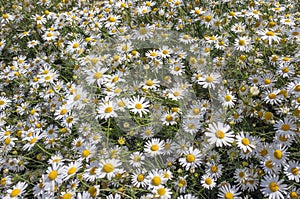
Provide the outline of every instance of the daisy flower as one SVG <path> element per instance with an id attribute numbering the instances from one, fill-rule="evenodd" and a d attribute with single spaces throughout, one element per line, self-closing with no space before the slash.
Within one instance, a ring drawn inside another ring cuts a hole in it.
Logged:
<path id="1" fill-rule="evenodd" d="M 263 101 L 264 101 L 269 104 L 274 105 L 279 105 L 282 101 L 282 97 L 283 99 L 282 95 L 279 95 L 279 93 L 280 91 L 276 89 L 274 90 L 268 90 L 264 93 L 263 97 Z"/>
<path id="2" fill-rule="evenodd" d="M 251 42 L 250 38 L 246 36 L 242 36 L 244 37 L 240 37 L 236 39 L 235 40 L 234 46 L 236 50 L 245 52 L 249 52 L 252 49 Z"/>
<path id="3" fill-rule="evenodd" d="M 150 106 L 149 101 L 146 100 L 145 97 L 143 97 L 137 96 L 139 97 L 134 97 L 129 100 L 128 107 L 132 113 L 136 114 L 138 113 L 141 118 L 143 114 L 146 114 L 150 111 L 147 108 Z"/>
<path id="4" fill-rule="evenodd" d="M 215 89 L 215 85 L 221 83 L 221 76 L 219 74 L 215 73 L 210 73 L 212 74 L 206 74 L 199 78 L 198 84 L 203 86 L 203 88 Z"/>
<path id="5" fill-rule="evenodd" d="M 279 179 L 279 176 L 277 175 L 267 175 L 262 179 L 261 184 L 261 191 L 264 195 L 264 196 L 269 198 L 270 199 L 284 199 L 285 197 L 284 195 L 286 194 L 287 186 L 286 184 L 283 184 L 284 180 L 283 179 Z"/>
<path id="6" fill-rule="evenodd" d="M 80 169 L 81 169 L 82 164 L 80 159 L 74 162 L 69 163 L 66 167 L 65 165 L 62 172 L 62 179 L 63 177 L 64 181 L 66 181 L 71 177 L 75 175 L 79 170 Z"/>
<path id="7" fill-rule="evenodd" d="M 276 71 L 276 73 L 284 78 L 288 78 L 294 75 L 295 71 L 293 65 L 289 63 L 281 62 L 283 63 L 280 63 Z"/>
<path id="8" fill-rule="evenodd" d="M 158 169 L 151 171 L 150 170 L 149 174 L 146 179 L 146 182 L 150 189 L 154 189 L 160 186 L 161 185 L 165 184 L 167 181 L 167 180 L 164 176 L 161 170 L 156 170 Z"/>
<path id="9" fill-rule="evenodd" d="M 209 124 L 209 127 L 207 128 L 207 132 L 205 132 L 205 134 L 208 139 L 209 144 L 213 145 L 214 143 L 218 147 L 226 146 L 230 146 L 231 144 L 234 140 L 234 136 L 233 132 L 229 131 L 230 130 L 230 126 L 228 125 L 224 125 L 223 123 L 219 122 L 217 123 Z"/>
<path id="10" fill-rule="evenodd" d="M 164 185 L 160 185 L 153 190 L 153 195 L 154 193 L 155 197 L 159 197 L 161 199 L 167 199 L 171 198 L 172 192 L 169 188 L 162 186 Z"/>
<path id="11" fill-rule="evenodd" d="M 152 38 L 154 35 L 153 31 L 153 27 L 149 25 L 144 26 L 141 27 L 137 30 L 133 30 L 133 34 L 134 38 L 133 39 L 141 40 L 143 41 L 147 39 Z"/>
<path id="12" fill-rule="evenodd" d="M 215 163 L 217 162 L 211 161 L 213 162 L 208 162 L 206 165 L 206 174 L 210 175 L 212 178 L 216 179 L 220 177 L 221 177 L 222 173 L 223 165 L 219 164 Z"/>
<path id="13" fill-rule="evenodd" d="M 222 94 L 220 94 L 220 100 L 222 103 L 223 107 L 228 108 L 232 108 L 235 104 L 236 98 L 232 93 L 231 91 L 227 91 Z"/>
<path id="14" fill-rule="evenodd" d="M 32 136 L 28 136 L 23 139 L 22 141 L 27 141 L 27 142 L 24 146 L 23 144 L 23 148 L 24 150 L 28 150 L 28 151 L 41 139 L 45 136 L 44 134 L 39 132 L 35 132 Z"/>
<path id="15" fill-rule="evenodd" d="M 160 81 L 156 79 L 147 79 L 145 82 L 141 83 L 141 87 L 144 89 L 149 89 L 153 90 L 151 89 L 156 90 L 159 86 L 160 88 L 159 82 L 160 84 Z"/>
<path id="16" fill-rule="evenodd" d="M 276 145 L 274 146 L 273 146 L 269 154 L 269 156 L 272 161 L 273 162 L 277 165 L 285 165 L 288 160 L 288 154 L 290 153 L 286 151 L 289 149 L 285 146 L 280 145 Z"/>
<path id="17" fill-rule="evenodd" d="M 177 181 L 172 183 L 175 185 L 176 192 L 177 191 L 179 190 L 180 193 L 185 193 L 186 191 L 186 189 L 188 185 L 187 178 L 186 180 L 187 176 L 186 174 L 185 176 L 181 177 L 183 176 L 179 176 Z"/>
<path id="18" fill-rule="evenodd" d="M 86 168 L 83 173 L 83 179 L 90 182 L 94 182 L 97 178 L 96 170 L 100 167 L 99 161 L 94 161 L 87 164 Z"/>
<path id="19" fill-rule="evenodd" d="M 289 178 L 287 179 L 292 180 L 298 183 L 300 180 L 300 166 L 299 162 L 293 161 L 289 161 L 288 163 L 284 165 L 284 174 Z"/>
<path id="20" fill-rule="evenodd" d="M 146 181 L 145 182 L 146 176 L 145 171 L 138 170 L 134 172 L 131 176 L 131 181 L 134 186 L 139 188 L 140 187 L 146 188 L 145 187 L 147 186 Z"/>
<path id="21" fill-rule="evenodd" d="M 107 120 L 107 119 L 112 117 L 113 118 L 118 116 L 118 113 L 117 115 L 116 111 L 118 108 L 118 106 L 112 101 L 105 101 L 100 104 L 99 105 L 97 111 L 96 109 L 97 113 L 96 119 L 97 118 L 103 119 Z"/>
<path id="22" fill-rule="evenodd" d="M 19 182 L 15 185 L 14 185 L 12 189 L 8 189 L 7 192 L 8 195 L 3 198 L 4 199 L 19 198 L 23 198 L 22 195 L 23 193 L 24 195 L 25 190 L 28 185 L 26 182 Z"/>
<path id="23" fill-rule="evenodd" d="M 279 34 L 275 32 L 273 32 L 275 31 L 271 29 L 269 30 L 260 30 L 256 32 L 261 36 L 262 41 L 263 40 L 264 40 L 270 45 L 275 42 L 278 43 L 280 43 L 278 42 L 282 39 L 278 36 Z"/>
<path id="24" fill-rule="evenodd" d="M 153 157 L 154 156 L 159 155 L 163 153 L 164 145 L 164 141 L 159 139 L 160 138 L 152 138 L 152 139 L 146 142 L 144 149 L 144 151 L 148 154 Z"/>
<path id="25" fill-rule="evenodd" d="M 56 187 L 62 183 L 63 182 L 62 178 L 62 174 L 63 170 L 61 166 L 57 164 L 52 164 L 52 166 L 49 166 L 46 171 L 47 173 L 48 174 L 44 175 L 45 179 L 44 184 L 44 189 L 50 191 L 54 191 L 55 187 Z"/>
<path id="26" fill-rule="evenodd" d="M 201 153 L 197 148 L 193 149 L 193 147 L 191 147 L 186 151 L 184 152 L 183 156 L 184 156 L 183 158 L 179 158 L 179 162 L 181 166 L 185 167 L 186 170 L 193 169 L 199 167 L 202 161 Z"/>
<path id="27" fill-rule="evenodd" d="M 4 110 L 11 102 L 11 100 L 6 97 L 2 96 L 0 98 L 0 110 Z"/>
<path id="28" fill-rule="evenodd" d="M 297 128 L 297 127 L 293 119 L 285 117 L 285 118 L 282 119 L 284 120 L 277 120 L 275 124 L 274 123 L 274 128 L 278 134 L 279 135 L 283 135 L 287 137 L 293 136 L 294 134 L 294 130 L 298 129 Z"/>
<path id="29" fill-rule="evenodd" d="M 228 185 L 222 186 L 220 188 L 218 194 L 218 198 L 221 199 L 234 199 L 232 198 L 237 199 L 241 199 L 241 197 L 237 197 L 242 193 L 238 192 L 238 188 L 235 186 L 232 187 L 230 184 L 226 184 Z"/>
<path id="30" fill-rule="evenodd" d="M 96 66 L 96 67 L 90 70 L 87 70 L 86 72 L 88 76 L 87 76 L 86 80 L 90 85 L 95 83 L 96 82 L 98 86 L 100 86 L 105 83 L 106 77 L 105 72 L 109 71 L 107 70 L 109 69 L 104 67 L 98 66 Z"/>
<path id="31" fill-rule="evenodd" d="M 101 178 L 105 178 L 105 177 L 109 180 L 116 176 L 115 175 L 121 171 L 118 167 L 120 167 L 122 164 L 119 160 L 115 159 L 107 159 L 109 160 L 105 160 L 101 162 L 100 161 L 99 167 L 96 171 L 97 177 Z"/>
<path id="32" fill-rule="evenodd" d="M 245 135 L 244 132 L 241 132 L 237 135 L 236 136 L 237 145 L 242 151 L 246 152 L 247 151 L 251 152 L 251 151 L 256 148 L 255 147 L 253 138 L 249 135 L 249 131 L 248 133 L 247 131 Z"/>
<path id="33" fill-rule="evenodd" d="M 214 178 L 207 174 L 206 174 L 202 176 L 201 179 L 201 184 L 204 188 L 209 189 L 210 189 L 210 190 L 216 186 L 216 183 Z"/>
<path id="34" fill-rule="evenodd" d="M 177 119 L 179 118 L 178 113 L 174 112 L 172 112 L 168 111 L 168 112 L 162 115 L 160 120 L 164 123 L 162 124 L 167 126 L 171 125 L 176 125 L 177 123 Z"/>
<path id="35" fill-rule="evenodd" d="M 134 167 L 138 167 L 137 168 L 142 166 L 144 163 L 145 157 L 143 153 L 139 152 L 132 152 L 134 153 L 130 154 L 129 161 L 130 165 Z"/>

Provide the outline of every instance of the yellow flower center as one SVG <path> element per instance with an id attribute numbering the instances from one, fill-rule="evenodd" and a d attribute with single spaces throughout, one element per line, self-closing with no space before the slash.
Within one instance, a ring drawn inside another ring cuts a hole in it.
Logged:
<path id="1" fill-rule="evenodd" d="M 273 119 L 273 113 L 271 112 L 265 112 L 264 115 L 264 119 L 269 120 Z"/>
<path id="2" fill-rule="evenodd" d="M 88 157 L 90 155 L 90 151 L 86 149 L 87 150 L 83 150 L 82 155 L 84 157 Z"/>
<path id="3" fill-rule="evenodd" d="M 91 197 L 95 198 L 97 194 L 97 189 L 93 186 L 88 189 L 88 193 L 89 193 Z"/>
<path id="4" fill-rule="evenodd" d="M 139 174 L 137 177 L 137 181 L 142 182 L 144 179 L 144 175 L 143 174 Z"/>
<path id="5" fill-rule="evenodd" d="M 250 140 L 248 138 L 244 138 L 241 140 L 242 144 L 246 146 L 250 144 Z"/>
<path id="6" fill-rule="evenodd" d="M 63 109 L 60 111 L 60 115 L 65 115 L 67 113 L 67 109 Z"/>
<path id="7" fill-rule="evenodd" d="M 16 197 L 20 194 L 21 190 L 19 189 L 16 189 L 12 190 L 12 191 L 10 195 L 12 197 Z"/>
<path id="8" fill-rule="evenodd" d="M 298 175 L 299 173 L 299 169 L 295 167 L 291 169 L 291 173 L 294 175 Z"/>
<path id="9" fill-rule="evenodd" d="M 226 194 L 225 192 L 224 199 L 233 199 L 234 197 L 233 193 L 229 192 L 227 192 Z"/>
<path id="10" fill-rule="evenodd" d="M 152 86 L 154 84 L 152 80 L 148 79 L 150 80 L 147 80 L 145 84 L 148 86 Z"/>
<path id="11" fill-rule="evenodd" d="M 207 78 L 206 76 L 206 82 L 210 83 L 214 81 L 214 78 L 212 76 L 208 76 Z"/>
<path id="12" fill-rule="evenodd" d="M 161 184 L 161 178 L 158 176 L 154 176 L 151 181 L 152 185 L 157 186 Z"/>
<path id="13" fill-rule="evenodd" d="M 104 75 L 100 72 L 96 72 L 95 74 L 94 72 L 94 79 L 99 79 Z"/>
<path id="14" fill-rule="evenodd" d="M 242 39 L 239 40 L 239 45 L 244 46 L 246 43 L 246 41 Z"/>
<path id="15" fill-rule="evenodd" d="M 265 79 L 264 82 L 267 86 L 268 85 L 271 83 L 271 80 L 269 79 Z"/>
<path id="16" fill-rule="evenodd" d="M 297 92 L 300 92 L 300 85 L 297 85 L 294 90 Z"/>
<path id="17" fill-rule="evenodd" d="M 280 135 L 279 138 L 280 141 L 285 142 L 288 140 L 288 137 L 283 136 L 285 135 Z"/>
<path id="18" fill-rule="evenodd" d="M 206 177 L 205 182 L 207 185 L 211 185 L 212 183 L 212 179 L 211 178 L 207 178 Z"/>
<path id="19" fill-rule="evenodd" d="M 290 195 L 291 199 L 298 199 L 298 193 L 294 191 L 290 193 Z"/>
<path id="20" fill-rule="evenodd" d="M 289 131 L 290 129 L 290 125 L 288 124 L 283 124 L 281 127 L 282 130 L 285 131 Z"/>
<path id="21" fill-rule="evenodd" d="M 71 167 L 68 171 L 68 175 L 70 175 L 74 174 L 77 170 L 77 168 L 75 167 Z"/>
<path id="22" fill-rule="evenodd" d="M 81 96 L 82 95 L 78 94 L 74 97 L 74 101 L 78 101 L 81 97 Z"/>
<path id="23" fill-rule="evenodd" d="M 4 105 L 5 103 L 5 101 L 4 100 L 0 100 L 0 106 Z"/>
<path id="24" fill-rule="evenodd" d="M 164 196 L 166 193 L 166 189 L 164 188 L 159 188 L 157 191 L 158 195 L 160 196 Z"/>
<path id="25" fill-rule="evenodd" d="M 176 97 L 178 97 L 180 94 L 180 92 L 176 91 L 172 93 L 174 94 L 173 95 Z"/>
<path id="26" fill-rule="evenodd" d="M 275 93 L 271 93 L 267 96 L 271 99 L 275 99 L 276 98 L 276 94 Z"/>
<path id="27" fill-rule="evenodd" d="M 240 178 L 244 178 L 245 177 L 245 173 L 243 172 L 239 172 L 239 174 L 238 174 Z"/>
<path id="28" fill-rule="evenodd" d="M 227 102 L 231 101 L 232 97 L 230 95 L 226 95 L 224 98 L 226 102 Z"/>
<path id="29" fill-rule="evenodd" d="M 110 113 L 114 110 L 113 109 L 112 107 L 108 107 L 106 108 L 105 109 L 105 113 Z"/>
<path id="30" fill-rule="evenodd" d="M 6 184 L 6 178 L 2 178 L 0 181 L 1 186 L 5 186 Z"/>
<path id="31" fill-rule="evenodd" d="M 96 171 L 97 167 L 92 167 L 89 172 L 91 175 L 95 175 L 96 173 Z"/>
<path id="32" fill-rule="evenodd" d="M 185 179 L 179 179 L 178 186 L 181 187 L 185 186 L 187 183 Z"/>
<path id="33" fill-rule="evenodd" d="M 277 159 L 282 159 L 282 157 L 283 155 L 281 150 L 275 150 L 274 153 L 274 157 Z"/>
<path id="34" fill-rule="evenodd" d="M 33 138 L 32 140 L 31 138 L 30 144 L 34 144 L 38 139 L 37 138 Z"/>
<path id="35" fill-rule="evenodd" d="M 280 70 L 284 73 L 288 73 L 289 72 L 289 68 L 285 67 Z"/>
<path id="36" fill-rule="evenodd" d="M 275 182 L 271 182 L 269 185 L 269 189 L 273 192 L 275 192 L 279 190 L 279 187 L 277 183 Z"/>
<path id="37" fill-rule="evenodd" d="M 154 151 L 158 151 L 159 150 L 159 146 L 157 144 L 153 144 L 151 147 L 151 150 Z"/>
<path id="38" fill-rule="evenodd" d="M 206 17 L 205 15 L 205 20 L 206 22 L 210 22 L 212 20 L 212 16 L 208 15 Z"/>
<path id="39" fill-rule="evenodd" d="M 167 115 L 165 119 L 166 119 L 166 121 L 170 122 L 174 119 L 173 118 L 171 115 Z"/>
<path id="40" fill-rule="evenodd" d="M 54 35 L 50 32 L 45 35 L 48 37 L 52 37 Z"/>
<path id="41" fill-rule="evenodd" d="M 116 18 L 114 17 L 109 17 L 109 22 L 116 22 Z"/>
<path id="42" fill-rule="evenodd" d="M 269 160 L 265 162 L 265 165 L 266 167 L 271 169 L 272 167 L 273 169 L 273 165 L 271 160 Z"/>
<path id="43" fill-rule="evenodd" d="M 217 130 L 215 134 L 217 138 L 222 139 L 225 137 L 225 133 L 223 131 L 219 130 Z"/>
<path id="44" fill-rule="evenodd" d="M 196 115 L 198 115 L 200 113 L 200 109 L 198 108 L 194 108 L 193 110 L 193 114 Z"/>
<path id="45" fill-rule="evenodd" d="M 140 35 L 146 35 L 147 33 L 147 29 L 143 27 L 142 26 L 139 30 Z"/>
<path id="46" fill-rule="evenodd" d="M 48 175 L 48 178 L 52 181 L 56 179 L 58 175 L 58 171 L 56 170 L 51 171 Z"/>
<path id="47" fill-rule="evenodd" d="M 114 166 L 112 164 L 108 163 L 104 164 L 106 165 L 103 165 L 103 171 L 106 173 L 110 173 L 114 170 Z"/>
<path id="48" fill-rule="evenodd" d="M 188 154 L 186 157 L 187 162 L 191 163 L 195 161 L 195 156 L 192 154 Z"/>
<path id="49" fill-rule="evenodd" d="M 79 46 L 79 44 L 78 43 L 74 43 L 73 46 L 73 48 L 78 48 Z"/>
<path id="50" fill-rule="evenodd" d="M 142 104 L 140 103 L 136 103 L 135 106 L 136 109 L 142 109 Z"/>
<path id="51" fill-rule="evenodd" d="M 71 199 L 72 198 L 72 194 L 70 193 L 65 193 L 62 197 L 62 199 Z"/>
<path id="52" fill-rule="evenodd" d="M 274 32 L 270 31 L 267 31 L 266 34 L 268 36 L 274 36 L 275 35 Z"/>
<path id="53" fill-rule="evenodd" d="M 214 165 L 211 167 L 211 171 L 214 173 L 216 173 L 218 171 L 218 167 Z"/>
<path id="54" fill-rule="evenodd" d="M 4 142 L 5 145 L 9 145 L 11 141 L 11 139 L 9 137 L 5 139 Z"/>

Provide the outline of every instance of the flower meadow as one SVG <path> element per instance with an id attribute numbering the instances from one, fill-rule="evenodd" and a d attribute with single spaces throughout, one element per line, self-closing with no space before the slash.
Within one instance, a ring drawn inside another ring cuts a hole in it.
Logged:
<path id="1" fill-rule="evenodd" d="M 170 199 L 282 199 L 300 199 L 300 131 L 300 7 L 297 1 L 253 0 L 186 0 L 101 0 L 13 0 L 0 3 L 0 179 L 0 198 L 77 199 Z"/>

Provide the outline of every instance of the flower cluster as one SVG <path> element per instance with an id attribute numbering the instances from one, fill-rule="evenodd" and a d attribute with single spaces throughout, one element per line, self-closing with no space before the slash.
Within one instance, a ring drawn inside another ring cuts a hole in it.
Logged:
<path id="1" fill-rule="evenodd" d="M 265 198 L 274 199 L 287 198 L 296 199 L 300 197 L 300 163 L 299 159 L 300 123 L 300 10 L 295 1 L 255 0 L 192 1 L 176 0 L 106 0 L 100 1 L 78 0 L 13 0 L 0 3 L 0 194 L 0 198 L 59 198 L 63 199 L 124 198 L 198 199 L 205 198 L 245 199 Z"/>

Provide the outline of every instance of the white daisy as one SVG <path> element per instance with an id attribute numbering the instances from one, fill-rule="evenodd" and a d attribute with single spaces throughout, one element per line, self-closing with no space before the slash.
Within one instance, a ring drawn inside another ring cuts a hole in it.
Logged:
<path id="1" fill-rule="evenodd" d="M 268 175 L 264 177 L 261 182 L 261 190 L 265 197 L 267 197 L 270 199 L 284 199 L 285 197 L 284 195 L 286 194 L 287 186 L 286 184 L 283 184 L 284 180 L 283 179 L 279 179 L 279 176 L 277 175 Z"/>
<path id="2" fill-rule="evenodd" d="M 209 124 L 209 127 L 207 128 L 207 132 L 205 132 L 205 134 L 208 139 L 209 144 L 216 144 L 217 147 L 228 146 L 232 145 L 231 144 L 234 140 L 234 136 L 233 132 L 229 131 L 230 130 L 230 126 L 228 125 L 224 125 L 223 123 L 219 122 L 217 123 Z"/>
<path id="3" fill-rule="evenodd" d="M 202 157 L 201 153 L 197 148 L 193 149 L 193 147 L 191 147 L 186 151 L 184 152 L 183 156 L 184 156 L 183 158 L 179 158 L 180 165 L 182 165 L 187 170 L 191 169 L 195 169 L 195 168 L 199 167 L 202 161 Z"/>
<path id="4" fill-rule="evenodd" d="M 128 107 L 132 113 L 136 114 L 138 113 L 141 118 L 143 114 L 146 114 L 150 111 L 147 108 L 150 106 L 149 101 L 146 100 L 145 97 L 143 97 L 137 96 L 139 97 L 134 97 L 129 100 Z"/>
<path id="5" fill-rule="evenodd" d="M 28 185 L 26 182 L 19 182 L 15 185 L 14 185 L 12 189 L 8 189 L 7 192 L 8 195 L 3 198 L 4 199 L 20 198 L 23 198 L 22 195 L 23 194 L 25 190 Z"/>
<path id="6" fill-rule="evenodd" d="M 8 105 L 9 107 L 9 105 L 11 102 L 11 100 L 10 100 L 6 97 L 1 96 L 0 99 L 0 110 L 4 110 Z"/>
<path id="7" fill-rule="evenodd" d="M 144 151 L 148 154 L 153 157 L 154 156 L 159 155 L 163 153 L 164 145 L 164 141 L 159 139 L 160 138 L 152 138 L 152 139 L 146 142 L 144 149 Z"/>
<path id="8" fill-rule="evenodd" d="M 108 159 L 103 161 L 99 164 L 99 168 L 96 169 L 96 173 L 98 178 L 105 178 L 105 177 L 109 180 L 116 176 L 115 175 L 121 171 L 118 167 L 120 167 L 122 164 L 119 160 L 115 159 Z"/>
<path id="9" fill-rule="evenodd" d="M 299 162 L 293 161 L 289 161 L 288 163 L 284 165 L 284 174 L 289 178 L 287 179 L 292 180 L 298 183 L 300 180 L 300 166 Z"/>

